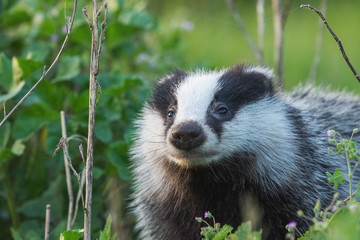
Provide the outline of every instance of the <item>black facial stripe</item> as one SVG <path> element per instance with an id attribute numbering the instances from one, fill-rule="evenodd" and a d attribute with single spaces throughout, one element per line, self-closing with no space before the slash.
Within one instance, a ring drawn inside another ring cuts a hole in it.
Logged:
<path id="1" fill-rule="evenodd" d="M 231 121 L 237 112 L 244 106 L 260 100 L 265 97 L 273 94 L 271 79 L 269 79 L 263 74 L 259 72 L 245 72 L 246 67 L 242 65 L 237 65 L 227 70 L 220 78 L 219 83 L 220 89 L 215 94 L 213 104 L 209 106 L 207 119 L 207 123 L 217 134 L 220 139 L 223 128 L 223 123 L 226 121 Z M 222 121 L 211 116 L 214 103 L 219 103 L 219 102 L 227 105 L 230 112 L 230 116 Z"/>
<path id="2" fill-rule="evenodd" d="M 167 119 L 168 111 L 171 106 L 176 106 L 177 102 L 175 94 L 176 89 L 185 78 L 186 77 L 186 73 L 179 70 L 175 70 L 168 78 L 164 79 L 155 85 L 155 89 L 154 90 L 151 98 L 149 101 L 150 106 L 160 112 L 164 120 L 166 120 Z"/>
<path id="3" fill-rule="evenodd" d="M 173 123 L 174 118 L 168 118 L 168 112 L 172 106 L 176 110 L 177 101 L 175 93 L 176 89 L 186 77 L 188 75 L 184 72 L 179 70 L 175 70 L 171 75 L 156 84 L 151 98 L 149 101 L 151 107 L 159 112 L 164 120 L 165 130 L 165 135 Z M 176 111 L 175 112 L 175 118 L 176 116 Z"/>

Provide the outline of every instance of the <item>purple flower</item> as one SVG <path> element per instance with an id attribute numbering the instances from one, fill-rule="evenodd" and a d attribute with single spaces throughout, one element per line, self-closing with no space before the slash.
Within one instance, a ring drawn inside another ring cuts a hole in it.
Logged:
<path id="1" fill-rule="evenodd" d="M 332 130 L 328 130 L 327 133 L 328 137 L 331 137 L 333 135 L 333 131 Z"/>
<path id="2" fill-rule="evenodd" d="M 57 42 L 59 38 L 60 37 L 56 34 L 52 34 L 50 37 L 50 40 L 53 42 Z"/>
<path id="3" fill-rule="evenodd" d="M 64 34 L 68 34 L 67 33 L 68 30 L 66 25 L 62 27 L 62 31 Z"/>
<path id="4" fill-rule="evenodd" d="M 137 60 L 139 63 L 145 62 L 147 60 L 148 56 L 146 53 L 140 53 L 142 54 L 138 55 Z"/>
<path id="5" fill-rule="evenodd" d="M 181 27 L 184 31 L 189 32 L 194 30 L 194 24 L 192 22 L 188 21 L 184 21 L 181 23 Z"/>
<path id="6" fill-rule="evenodd" d="M 331 210 L 333 212 L 335 212 L 337 208 L 337 206 L 335 204 Z"/>
<path id="7" fill-rule="evenodd" d="M 207 218 L 208 218 L 208 212 L 205 212 L 204 217 Z"/>
<path id="8" fill-rule="evenodd" d="M 154 61 L 150 61 L 148 64 L 148 65 L 150 68 L 154 68 L 156 66 L 156 62 Z"/>
<path id="9" fill-rule="evenodd" d="M 356 206 L 352 205 L 348 207 L 349 210 L 353 212 L 354 212 L 355 208 L 355 207 Z"/>
<path id="10" fill-rule="evenodd" d="M 290 222 L 288 225 L 289 229 L 290 227 L 291 229 L 296 227 L 297 225 L 297 223 L 295 222 Z"/>

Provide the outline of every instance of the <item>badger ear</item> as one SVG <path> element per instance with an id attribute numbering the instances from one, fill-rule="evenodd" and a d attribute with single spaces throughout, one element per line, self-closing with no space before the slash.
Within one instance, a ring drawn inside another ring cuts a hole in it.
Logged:
<path id="1" fill-rule="evenodd" d="M 268 91 L 269 92 L 273 94 L 274 92 L 274 82 L 275 76 L 273 70 L 269 68 L 261 66 L 252 66 L 250 67 L 244 68 L 244 73 L 253 76 L 252 80 L 253 79 L 261 80 L 261 82 Z"/>

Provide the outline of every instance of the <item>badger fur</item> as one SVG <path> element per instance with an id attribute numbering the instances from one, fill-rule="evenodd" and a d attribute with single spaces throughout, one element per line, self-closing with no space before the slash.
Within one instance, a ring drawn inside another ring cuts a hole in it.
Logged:
<path id="1" fill-rule="evenodd" d="M 200 224 L 194 221 L 195 217 L 203 216 L 205 211 L 210 211 L 220 224 L 229 224 L 236 227 L 245 221 L 252 220 L 254 229 L 261 229 L 263 239 L 284 239 L 286 232 L 285 225 L 296 220 L 298 229 L 303 233 L 309 226 L 310 222 L 297 216 L 297 210 L 302 210 L 306 216 L 313 216 L 313 207 L 319 198 L 323 207 L 329 204 L 335 191 L 327 180 L 326 171 L 334 172 L 335 168 L 347 167 L 339 157 L 328 154 L 327 129 L 334 129 L 349 137 L 359 120 L 360 103 L 358 98 L 340 93 L 321 92 L 310 86 L 300 88 L 289 94 L 275 93 L 271 83 L 273 76 L 272 71 L 267 68 L 239 65 L 220 71 L 197 71 L 188 73 L 177 71 L 158 82 L 150 100 L 146 103 L 138 120 L 134 146 L 131 151 L 134 177 L 134 192 L 132 205 L 137 218 L 141 238 L 161 240 L 200 239 Z M 341 199 L 347 197 L 347 187 L 341 187 L 339 194 Z"/>

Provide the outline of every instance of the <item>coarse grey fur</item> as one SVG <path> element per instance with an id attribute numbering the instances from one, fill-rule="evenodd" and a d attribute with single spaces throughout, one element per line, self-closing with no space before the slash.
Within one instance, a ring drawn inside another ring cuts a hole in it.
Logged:
<path id="1" fill-rule="evenodd" d="M 334 172 L 337 168 L 346 173 L 346 163 L 337 156 L 328 154 L 328 137 L 326 133 L 329 128 L 339 132 L 345 137 L 350 137 L 352 130 L 357 127 L 360 119 L 360 105 L 359 98 L 345 93 L 325 91 L 309 85 L 301 87 L 290 93 L 274 93 L 271 86 L 272 73 L 267 68 L 239 66 L 217 72 L 200 71 L 189 73 L 175 72 L 159 82 L 151 99 L 146 103 L 138 120 L 134 146 L 131 151 L 134 177 L 133 211 L 137 218 L 140 239 L 200 239 L 200 224 L 195 221 L 195 217 L 202 217 L 205 211 L 210 211 L 221 224 L 229 224 L 236 227 L 245 221 L 252 220 L 254 229 L 261 229 L 263 239 L 284 239 L 286 232 L 285 225 L 292 221 L 296 221 L 301 232 L 306 231 L 310 223 L 296 214 L 297 210 L 303 210 L 305 215 L 312 216 L 316 200 L 320 199 L 322 206 L 327 206 L 331 201 L 335 191 L 327 180 L 326 171 Z M 177 129 L 187 123 L 200 126 L 204 138 L 193 148 L 171 142 Z M 232 100 L 225 102 L 231 115 L 219 121 L 215 120 L 209 121 L 213 113 L 209 110 L 223 90 L 228 91 L 229 99 L 243 90 L 243 93 Z M 347 198 L 348 190 L 346 185 L 339 188 L 340 199 Z M 359 180 L 357 172 L 354 181 Z"/>

